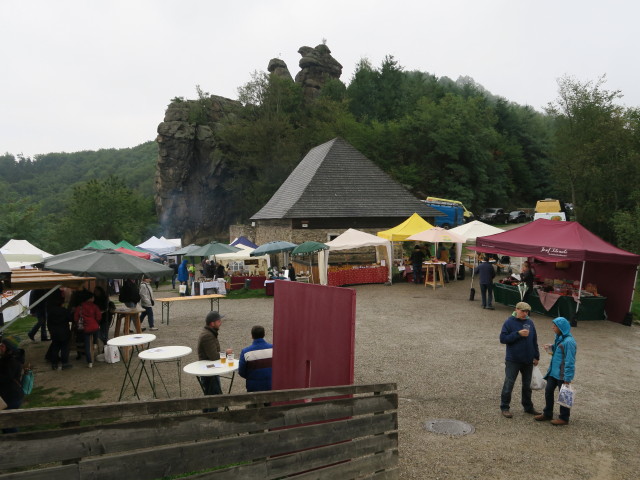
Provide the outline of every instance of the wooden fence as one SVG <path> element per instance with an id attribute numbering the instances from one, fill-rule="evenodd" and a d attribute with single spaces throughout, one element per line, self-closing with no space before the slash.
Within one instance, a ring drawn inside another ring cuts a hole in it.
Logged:
<path id="1" fill-rule="evenodd" d="M 21 432 L 0 435 L 0 479 L 39 480 L 109 479 L 134 480 L 179 478 L 200 479 L 338 479 L 361 478 L 398 479 L 397 393 L 395 384 L 370 384 L 174 399 L 18 410 L 0 412 L 0 428 L 18 427 Z M 203 413 L 203 409 L 219 408 L 216 413 Z"/>

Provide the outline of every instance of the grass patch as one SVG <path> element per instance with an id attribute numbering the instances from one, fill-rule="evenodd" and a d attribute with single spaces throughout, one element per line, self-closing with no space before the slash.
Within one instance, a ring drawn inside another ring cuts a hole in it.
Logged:
<path id="1" fill-rule="evenodd" d="M 226 295 L 226 299 L 242 299 L 263 298 L 267 298 L 266 291 L 265 289 L 246 289 L 242 288 L 237 290 L 228 291 Z"/>
<path id="2" fill-rule="evenodd" d="M 20 340 L 26 339 L 28 333 L 37 321 L 37 319 L 33 316 L 29 315 L 22 318 L 17 318 L 5 327 L 3 331 L 4 335 L 9 335 L 21 337 Z"/>
<path id="3" fill-rule="evenodd" d="M 102 396 L 103 390 L 96 389 L 80 392 L 74 390 L 66 391 L 62 391 L 58 388 L 47 388 L 35 386 L 32 393 L 24 397 L 22 408 L 34 408 L 64 406 L 82 405 L 88 402 L 98 399 Z"/>

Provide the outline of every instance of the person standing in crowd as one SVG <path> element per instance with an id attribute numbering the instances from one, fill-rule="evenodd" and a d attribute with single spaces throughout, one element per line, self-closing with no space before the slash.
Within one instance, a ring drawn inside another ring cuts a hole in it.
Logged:
<path id="1" fill-rule="evenodd" d="M 115 305 L 109 299 L 104 289 L 97 285 L 94 289 L 94 303 L 99 308 L 102 313 L 99 328 L 99 337 L 103 344 L 106 345 L 108 340 L 108 335 L 111 317 L 111 310 L 115 309 Z"/>
<path id="2" fill-rule="evenodd" d="M 168 265 L 168 267 L 172 269 L 173 273 L 171 278 L 172 284 L 172 289 L 175 289 L 176 285 L 176 281 L 178 276 L 178 265 L 175 261 L 171 261 Z"/>
<path id="3" fill-rule="evenodd" d="M 154 316 L 153 307 L 155 303 L 152 290 L 150 284 L 151 280 L 149 277 L 145 276 L 140 286 L 139 292 L 141 305 L 145 311 L 141 314 L 140 319 L 140 324 L 144 321 L 145 317 L 148 317 L 149 329 L 153 331 L 158 330 L 158 328 L 154 326 Z"/>
<path id="4" fill-rule="evenodd" d="M 504 322 L 500 334 L 500 343 L 506 344 L 505 369 L 505 378 L 502 390 L 500 408 L 503 416 L 512 419 L 513 415 L 510 411 L 511 396 L 519 372 L 522 383 L 522 396 L 521 400 L 525 413 L 536 415 L 541 414 L 533 407 L 531 383 L 533 367 L 537 365 L 539 360 L 539 353 L 536 330 L 533 322 L 529 317 L 531 307 L 526 302 L 519 302 L 514 313 Z"/>
<path id="5" fill-rule="evenodd" d="M 296 273 L 292 263 L 289 263 L 288 266 L 288 277 L 290 281 L 296 281 Z"/>
<path id="6" fill-rule="evenodd" d="M 186 293 L 182 293 L 179 295 L 183 296 L 187 294 L 188 292 L 188 287 L 189 273 L 187 267 L 187 262 L 186 258 L 184 259 L 183 259 L 179 267 L 178 268 L 178 276 L 177 278 L 180 285 L 186 285 L 187 287 L 187 291 Z"/>
<path id="7" fill-rule="evenodd" d="M 89 368 L 93 368 L 93 362 L 92 353 L 94 341 L 94 336 L 99 330 L 99 325 L 102 317 L 102 313 L 98 307 L 94 304 L 94 294 L 88 290 L 84 292 L 85 300 L 76 309 L 74 313 L 74 321 L 77 331 L 82 334 L 83 338 L 86 360 Z"/>
<path id="8" fill-rule="evenodd" d="M 493 266 L 483 255 L 479 264 L 474 268 L 474 273 L 479 276 L 479 280 L 481 293 L 482 307 L 491 310 L 495 310 L 492 304 L 493 300 L 493 280 L 495 276 L 495 271 Z"/>
<path id="9" fill-rule="evenodd" d="M 267 391 L 271 390 L 272 380 L 272 365 L 273 345 L 264 340 L 265 330 L 263 326 L 254 326 L 251 330 L 251 335 L 254 342 L 249 346 L 244 348 L 241 352 L 239 362 L 239 368 L 238 372 L 241 377 L 246 379 L 246 392 Z"/>
<path id="10" fill-rule="evenodd" d="M 555 343 L 544 347 L 551 349 L 552 357 L 548 371 L 544 378 L 547 380 L 545 391 L 545 407 L 542 413 L 533 418 L 537 421 L 546 421 L 550 420 L 552 424 L 558 426 L 567 425 L 569 421 L 571 409 L 560 405 L 560 411 L 558 419 L 552 420 L 556 389 L 560 389 L 563 384 L 570 384 L 574 378 L 575 370 L 575 362 L 577 347 L 575 340 L 571 333 L 571 328 L 570 323 L 565 317 L 558 317 L 553 320 L 552 329 L 555 334 Z"/>
<path id="11" fill-rule="evenodd" d="M 39 329 L 40 331 L 40 340 L 44 342 L 50 340 L 48 337 L 46 321 L 46 299 L 44 299 L 29 311 L 36 317 L 37 321 L 28 333 L 28 337 L 33 341 L 35 341 L 35 336 Z M 29 297 L 29 304 L 32 305 L 43 297 L 48 293 L 48 289 L 38 289 L 30 292 Z"/>
<path id="12" fill-rule="evenodd" d="M 422 280 L 422 266 L 425 256 L 425 255 L 421 248 L 417 245 L 415 245 L 414 250 L 411 255 L 410 260 L 412 264 L 412 268 L 413 276 L 414 283 L 419 284 Z"/>
<path id="13" fill-rule="evenodd" d="M 218 265 L 216 269 L 216 278 L 224 278 L 225 276 L 225 269 L 223 264 L 222 263 L 218 263 Z"/>
<path id="14" fill-rule="evenodd" d="M 2 334 L 0 331 L 0 396 L 7 405 L 7 409 L 19 409 L 22 403 L 24 393 L 21 384 L 25 359 L 24 350 L 19 348 L 16 340 L 8 337 L 2 338 Z M 17 432 L 17 428 L 3 428 L 1 433 L 13 433 Z"/>
<path id="15" fill-rule="evenodd" d="M 215 361 L 220 359 L 220 345 L 218 337 L 223 317 L 216 311 L 212 311 L 207 314 L 205 321 L 205 326 L 199 336 L 197 348 L 198 356 L 198 360 L 208 360 Z M 206 376 L 200 377 L 205 395 L 221 395 L 222 391 L 219 376 Z M 217 408 L 213 409 L 205 409 L 205 413 L 210 412 L 217 411 Z M 228 351 L 225 353 L 232 353 Z"/>
<path id="16" fill-rule="evenodd" d="M 59 370 L 73 368 L 69 361 L 69 342 L 71 338 L 70 326 L 72 322 L 72 314 L 63 306 L 64 298 L 60 291 L 55 291 L 49 298 L 47 304 L 47 322 L 52 341 L 50 353 L 51 366 L 53 370 Z"/>
<path id="17" fill-rule="evenodd" d="M 119 301 L 125 304 L 125 306 L 131 309 L 136 307 L 136 304 L 140 301 L 140 297 L 139 290 L 135 282 L 131 279 L 125 279 L 119 295 Z"/>
<path id="18" fill-rule="evenodd" d="M 523 297 L 525 299 L 533 292 L 534 274 L 528 261 L 525 261 L 522 265 L 520 276 L 521 282 L 525 283 L 527 287 L 526 291 Z"/>

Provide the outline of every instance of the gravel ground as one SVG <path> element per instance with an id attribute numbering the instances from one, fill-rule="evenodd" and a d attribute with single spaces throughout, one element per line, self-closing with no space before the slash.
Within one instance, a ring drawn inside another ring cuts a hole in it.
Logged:
<path id="1" fill-rule="evenodd" d="M 599 479 L 638 479 L 640 475 L 640 421 L 637 414 L 640 391 L 640 370 L 637 363 L 640 350 L 640 326 L 627 327 L 605 321 L 583 322 L 573 332 L 578 345 L 576 377 L 577 401 L 569 427 L 559 427 L 536 422 L 520 408 L 519 379 L 512 403 L 513 420 L 500 416 L 499 398 L 504 372 L 504 347 L 497 341 L 501 325 L 512 309 L 498 304 L 494 311 L 480 309 L 479 301 L 468 302 L 469 281 L 459 281 L 435 290 L 411 284 L 357 286 L 357 310 L 355 383 L 398 382 L 401 478 L 406 479 Z M 51 371 L 43 360 L 45 344 L 28 344 L 28 352 L 36 371 L 36 385 L 78 391 L 96 388 L 105 390 L 98 402 L 116 402 L 123 375 L 123 365 L 98 363 L 90 370 L 83 361 L 73 361 L 76 367 L 67 371 Z M 264 325 L 270 340 L 273 314 L 273 298 L 246 300 L 221 300 L 221 312 L 226 315 L 220 332 L 221 345 L 239 350 L 250 343 L 250 327 L 256 324 Z M 171 325 L 160 324 L 160 306 L 156 306 L 157 339 L 151 346 L 188 345 L 194 349 L 209 303 L 203 301 L 173 304 Z M 441 435 L 425 431 L 424 424 L 427 420 L 440 418 L 460 420 L 475 426 L 475 433 L 464 436 Z M 540 343 L 550 343 L 553 338 L 550 318 L 534 315 Z M 177 394 L 177 380 L 174 366 L 167 364 L 160 367 L 173 397 Z M 183 396 L 194 396 L 202 394 L 195 378 L 183 374 L 182 379 Z M 534 404 L 539 410 L 544 406 L 543 391 L 535 391 Z M 546 372 L 550 357 L 542 352 L 541 369 Z M 233 393 L 244 392 L 243 380 L 233 385 Z M 176 295 L 162 286 L 156 297 Z M 150 387 L 142 386 L 142 398 L 150 398 Z M 184 359 L 183 365 L 198 359 L 193 353 Z"/>

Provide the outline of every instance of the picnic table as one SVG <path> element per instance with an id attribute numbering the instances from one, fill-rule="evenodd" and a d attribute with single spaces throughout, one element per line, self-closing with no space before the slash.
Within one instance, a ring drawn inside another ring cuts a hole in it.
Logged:
<path id="1" fill-rule="evenodd" d="M 226 298 L 226 295 L 218 294 L 210 294 L 208 295 L 182 296 L 174 297 L 158 298 L 154 300 L 161 302 L 162 314 L 161 323 L 164 323 L 164 318 L 165 310 L 166 308 L 167 320 L 167 325 L 169 325 L 170 313 L 170 306 L 172 302 L 190 301 L 206 299 L 210 299 L 210 309 L 213 310 L 213 303 L 215 299 L 217 305 L 217 309 L 219 312 L 219 300 L 222 298 Z"/>

